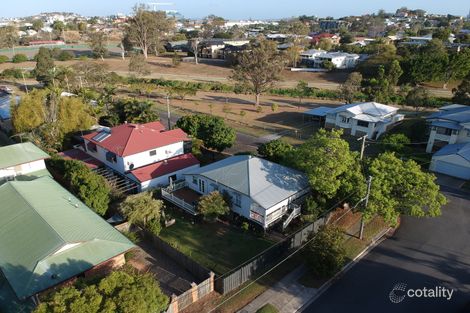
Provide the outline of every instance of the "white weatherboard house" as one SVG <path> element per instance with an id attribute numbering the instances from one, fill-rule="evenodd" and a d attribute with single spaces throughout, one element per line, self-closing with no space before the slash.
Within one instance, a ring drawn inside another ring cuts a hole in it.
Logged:
<path id="1" fill-rule="evenodd" d="M 47 175 L 48 173 L 43 159 L 49 158 L 49 155 L 30 142 L 29 142 L 0 147 L 0 181 L 11 180 L 18 176 L 26 175 L 30 177 Z"/>
<path id="2" fill-rule="evenodd" d="M 368 138 L 373 139 L 379 138 L 380 136 L 404 118 L 404 115 L 398 113 L 398 108 L 374 102 L 368 102 L 364 103 L 356 103 L 344 105 L 336 108 L 320 107 L 310 110 L 304 113 L 309 116 L 317 117 L 324 121 L 325 128 L 340 128 L 344 129 L 345 133 L 354 136 L 362 136 L 367 135 Z"/>
<path id="3" fill-rule="evenodd" d="M 442 147 L 449 144 L 457 144 L 470 142 L 470 107 L 468 106 L 457 104 L 452 104 L 440 108 L 439 111 L 427 116 L 426 119 L 430 126 L 430 132 L 426 150 L 426 152 L 431 153 L 434 149 L 434 147 Z"/>
<path id="4" fill-rule="evenodd" d="M 233 156 L 198 169 L 189 171 L 184 175 L 186 186 L 200 194 L 205 195 L 211 192 L 216 191 L 229 194 L 232 200 L 232 210 L 238 214 L 260 225 L 265 229 L 278 222 L 285 216 L 284 227 L 294 218 L 300 215 L 300 203 L 310 190 L 308 180 L 305 174 L 290 168 L 260 158 L 244 155 L 239 156 Z"/>
<path id="5" fill-rule="evenodd" d="M 199 167 L 199 161 L 190 153 L 186 153 L 185 144 L 191 140 L 183 130 L 177 129 L 166 131 L 163 125 L 158 121 L 145 124 L 135 124 L 127 123 L 111 128 L 104 128 L 98 131 L 83 136 L 84 143 L 81 148 L 89 155 L 102 163 L 107 167 L 137 183 L 139 191 L 160 186 L 166 186 L 175 181 L 182 178 L 182 174 L 189 170 L 193 170 Z"/>
<path id="6" fill-rule="evenodd" d="M 435 153 L 432 157 L 429 169 L 432 171 L 467 180 L 470 180 L 470 143 L 462 143 L 458 144 L 450 144 L 445 146 Z"/>
<path id="7" fill-rule="evenodd" d="M 359 61 L 360 57 L 358 54 L 353 54 L 341 52 L 328 52 L 323 50 L 317 49 L 311 49 L 300 53 L 301 62 L 310 67 L 319 68 L 323 67 L 323 62 L 328 61 L 332 62 L 337 69 L 349 69 L 355 67 Z"/>

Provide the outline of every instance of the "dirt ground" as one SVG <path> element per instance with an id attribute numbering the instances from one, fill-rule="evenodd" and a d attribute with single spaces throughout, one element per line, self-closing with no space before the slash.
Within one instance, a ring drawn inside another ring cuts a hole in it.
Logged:
<path id="1" fill-rule="evenodd" d="M 162 78 L 175 80 L 230 83 L 228 78 L 231 73 L 231 69 L 222 62 L 215 60 L 203 60 L 198 65 L 191 63 L 183 62 L 177 67 L 173 67 L 171 58 L 167 57 L 158 57 L 150 56 L 148 61 L 151 74 L 146 77 L 153 78 Z M 283 73 L 283 80 L 278 85 L 284 87 L 293 87 L 301 80 L 307 81 L 311 86 L 326 89 L 336 89 L 338 85 L 346 80 L 348 73 L 344 72 L 322 73 L 312 73 L 292 72 L 286 69 Z M 117 73 L 121 75 L 128 75 L 128 69 L 129 57 L 124 60 L 117 58 L 108 58 L 103 62 L 109 65 L 109 70 Z M 12 63 L 6 63 L 0 64 L 0 72 L 7 68 L 16 68 L 33 69 L 35 66 L 35 62 L 25 62 L 16 64 Z M 56 61 L 57 65 L 69 66 L 80 61 L 76 60 L 62 62 Z M 93 61 L 97 63 L 103 61 Z"/>

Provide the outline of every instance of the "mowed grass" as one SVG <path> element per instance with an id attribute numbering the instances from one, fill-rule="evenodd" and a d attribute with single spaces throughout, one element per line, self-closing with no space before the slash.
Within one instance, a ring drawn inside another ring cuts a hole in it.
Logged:
<path id="1" fill-rule="evenodd" d="M 200 264 L 210 269 L 218 274 L 222 274 L 236 267 L 274 244 L 274 242 L 255 235 L 250 231 L 244 232 L 234 227 L 219 223 L 194 223 L 187 219 L 177 218 L 176 222 L 173 226 L 163 229 L 160 234 L 160 237 L 175 248 L 191 258 Z"/>

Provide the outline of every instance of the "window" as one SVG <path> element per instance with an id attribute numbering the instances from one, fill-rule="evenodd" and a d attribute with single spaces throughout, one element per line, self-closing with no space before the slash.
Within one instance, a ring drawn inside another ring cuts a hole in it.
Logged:
<path id="1" fill-rule="evenodd" d="M 241 195 L 237 193 L 235 193 L 233 199 L 233 204 L 238 207 L 241 207 Z"/>
<path id="2" fill-rule="evenodd" d="M 196 185 L 198 184 L 197 177 L 198 176 L 192 176 L 192 182 L 195 186 Z"/>
<path id="3" fill-rule="evenodd" d="M 149 153 L 150 156 L 155 156 L 157 154 L 156 151 L 157 150 L 153 150 L 149 151 Z"/>
<path id="4" fill-rule="evenodd" d="M 89 142 L 87 145 L 87 150 L 93 152 L 97 152 L 97 145 L 95 143 Z"/>
<path id="5" fill-rule="evenodd" d="M 345 124 L 349 124 L 350 120 L 350 118 L 343 116 L 341 116 L 341 122 Z"/>
<path id="6" fill-rule="evenodd" d="M 437 134 L 445 135 L 447 136 L 451 136 L 452 134 L 452 129 L 439 127 L 437 129 Z"/>
<path id="7" fill-rule="evenodd" d="M 369 122 L 358 120 L 357 122 L 357 126 L 368 128 L 369 126 Z"/>
<path id="8" fill-rule="evenodd" d="M 117 159 L 116 154 L 109 152 L 107 152 L 106 155 L 106 159 L 108 162 L 115 163 L 117 162 Z"/>
<path id="9" fill-rule="evenodd" d="M 199 180 L 199 191 L 204 194 L 205 192 L 205 181 L 200 179 Z"/>

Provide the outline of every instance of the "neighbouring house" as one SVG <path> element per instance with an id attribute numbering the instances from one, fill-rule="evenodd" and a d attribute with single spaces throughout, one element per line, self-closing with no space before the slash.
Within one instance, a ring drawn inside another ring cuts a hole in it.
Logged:
<path id="1" fill-rule="evenodd" d="M 430 131 L 429 138 L 427 143 L 426 152 L 431 153 L 437 147 L 442 147 L 449 144 L 457 144 L 470 142 L 470 107 L 468 106 L 457 104 L 452 104 L 440 108 L 438 112 L 433 113 L 425 118 L 430 127 Z"/>
<path id="2" fill-rule="evenodd" d="M 215 39 L 209 39 L 201 42 L 198 46 L 198 55 L 200 58 L 217 59 L 224 59 L 224 48 L 227 46 L 232 46 L 236 47 L 248 45 L 250 41 L 248 40 L 219 39 L 213 38 Z"/>
<path id="3" fill-rule="evenodd" d="M 354 136 L 366 136 L 371 139 L 377 139 L 388 130 L 404 119 L 404 115 L 398 113 L 398 108 L 374 102 L 367 102 L 365 103 L 356 103 L 344 105 L 336 108 L 320 107 L 307 111 L 304 114 L 312 118 L 317 118 L 321 121 L 325 128 L 340 128 L 344 129 L 345 133 Z"/>
<path id="4" fill-rule="evenodd" d="M 164 46 L 167 52 L 189 52 L 191 49 L 190 44 L 188 40 L 183 40 L 181 41 L 173 41 L 167 42 Z"/>
<path id="5" fill-rule="evenodd" d="M 445 146 L 433 154 L 430 165 L 429 169 L 432 171 L 463 179 L 468 180 L 470 179 L 470 142 L 468 143 L 450 144 Z"/>
<path id="6" fill-rule="evenodd" d="M 128 239 L 97 215 L 83 203 L 62 187 L 49 176 L 44 176 L 30 181 L 9 181 L 0 186 L 0 198 L 2 202 L 0 209 L 0 309 L 3 313 L 23 312 L 21 308 L 30 306 L 31 302 L 38 303 L 37 294 L 78 277 L 85 277 L 121 266 L 125 263 L 124 253 L 135 247 Z"/>
<path id="7" fill-rule="evenodd" d="M 310 35 L 312 39 L 311 38 L 311 43 L 314 45 L 318 45 L 323 38 L 328 39 L 330 40 L 333 45 L 338 45 L 341 37 L 335 34 L 327 33 L 316 33 L 318 34 L 314 34 Z"/>
<path id="8" fill-rule="evenodd" d="M 50 156 L 30 142 L 27 142 L 0 147 L 0 183 L 6 181 L 26 177 L 31 177 L 31 179 L 49 174 L 46 168 L 44 160 Z"/>
<path id="9" fill-rule="evenodd" d="M 347 69 L 354 68 L 358 63 L 361 57 L 357 54 L 353 54 L 341 52 L 328 52 L 323 50 L 317 49 L 312 49 L 305 51 L 300 54 L 301 63 L 309 67 L 314 68 L 322 68 L 325 61 L 331 61 L 337 69 Z"/>
<path id="10" fill-rule="evenodd" d="M 191 140 L 185 132 L 180 129 L 175 129 L 166 131 L 164 126 L 159 121 L 143 124 L 137 124 L 127 123 L 111 128 L 104 127 L 82 137 L 84 142 L 79 147 L 87 154 L 101 163 L 105 168 L 105 174 L 109 176 L 110 171 L 137 185 L 138 191 L 144 191 L 148 189 L 167 185 L 174 181 L 181 179 L 184 173 L 199 167 L 199 162 L 191 153 Z M 64 156 L 84 161 L 89 167 L 98 166 L 96 162 L 92 162 L 84 157 L 70 151 L 65 151 Z"/>
<path id="11" fill-rule="evenodd" d="M 259 158 L 245 155 L 231 157 L 188 172 L 184 174 L 185 180 L 162 192 L 163 197 L 190 212 L 197 215 L 197 199 L 202 195 L 206 195 L 214 191 L 226 194 L 231 198 L 231 207 L 232 211 L 257 224 L 266 229 L 277 223 L 282 221 L 284 229 L 294 217 L 300 216 L 300 205 L 310 190 L 307 176 L 299 171 Z"/>

